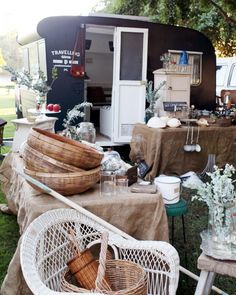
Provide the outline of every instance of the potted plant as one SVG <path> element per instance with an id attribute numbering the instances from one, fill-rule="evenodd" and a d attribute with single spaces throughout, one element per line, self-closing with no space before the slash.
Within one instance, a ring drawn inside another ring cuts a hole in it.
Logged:
<path id="1" fill-rule="evenodd" d="M 165 85 L 166 81 L 164 81 L 158 85 L 159 86 L 155 89 L 153 89 L 153 81 L 149 81 L 146 85 L 146 92 L 145 96 L 146 100 L 149 104 L 149 106 L 145 111 L 145 122 L 147 123 L 149 119 L 155 115 L 156 107 L 156 102 L 160 96 L 161 95 L 157 92 Z"/>
<path id="2" fill-rule="evenodd" d="M 53 67 L 51 72 L 51 76 L 52 80 L 50 84 L 48 86 L 47 79 L 44 73 L 40 70 L 34 75 L 33 76 L 27 71 L 20 72 L 8 66 L 4 66 L 4 69 L 11 73 L 17 85 L 22 85 L 27 87 L 27 88 L 32 90 L 36 95 L 36 106 L 41 111 L 46 109 L 47 97 L 47 93 L 51 90 L 53 85 L 55 81 L 58 77 L 58 72 L 56 67 Z"/>

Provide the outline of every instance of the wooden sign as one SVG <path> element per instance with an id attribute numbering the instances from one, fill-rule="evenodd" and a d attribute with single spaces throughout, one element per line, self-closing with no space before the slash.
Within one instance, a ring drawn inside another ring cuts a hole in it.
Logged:
<path id="1" fill-rule="evenodd" d="M 163 102 L 164 111 L 172 112 L 181 111 L 182 111 L 183 107 L 187 107 L 187 103 L 185 102 Z"/>

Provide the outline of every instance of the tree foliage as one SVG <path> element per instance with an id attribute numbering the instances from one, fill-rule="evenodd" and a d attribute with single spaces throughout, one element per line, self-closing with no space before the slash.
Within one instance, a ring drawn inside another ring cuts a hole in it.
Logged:
<path id="1" fill-rule="evenodd" d="M 134 15 L 141 15 L 150 17 L 153 20 L 162 23 L 182 26 L 192 28 L 202 32 L 211 40 L 216 49 L 217 53 L 222 56 L 231 56 L 236 55 L 236 0 L 184 0 L 186 1 L 178 0 L 102 0 L 106 7 L 105 11 L 110 13 Z"/>
<path id="2" fill-rule="evenodd" d="M 15 31 L 10 31 L 4 35 L 0 35 L 0 47 L 4 60 L 6 64 L 15 68 L 21 68 L 22 66 L 22 52 L 20 46 L 16 41 L 17 32 Z"/>
<path id="3" fill-rule="evenodd" d="M 0 49 L 0 67 L 7 65 L 6 64 L 6 62 L 3 56 L 1 48 Z"/>

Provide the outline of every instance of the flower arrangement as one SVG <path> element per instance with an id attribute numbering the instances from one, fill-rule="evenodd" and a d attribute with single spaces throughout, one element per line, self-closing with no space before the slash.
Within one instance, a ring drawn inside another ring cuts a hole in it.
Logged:
<path id="1" fill-rule="evenodd" d="M 236 170 L 232 165 L 226 164 L 224 169 L 221 169 L 214 165 L 214 172 L 206 174 L 210 177 L 210 182 L 203 183 L 202 185 L 195 187 L 191 187 L 197 190 L 197 194 L 192 197 L 192 200 L 197 200 L 202 201 L 206 203 L 209 209 L 209 213 L 213 214 L 214 222 L 214 226 L 219 229 L 223 225 L 224 221 L 228 227 L 230 222 L 230 216 L 228 213 L 227 208 L 229 208 L 236 205 L 236 191 L 234 185 L 235 180 L 233 180 L 233 175 L 235 174 Z"/>
<path id="2" fill-rule="evenodd" d="M 20 72 L 16 70 L 9 66 L 4 66 L 3 69 L 6 70 L 12 74 L 18 86 L 19 85 L 23 85 L 35 92 L 37 95 L 42 96 L 46 96 L 49 91 L 51 90 L 53 85 L 55 81 L 58 77 L 58 72 L 56 67 L 53 67 L 51 73 L 52 81 L 50 85 L 47 84 L 47 80 L 45 75 L 44 74 L 40 69 L 37 74 L 33 76 L 31 76 L 29 72 L 24 70 L 23 72 Z"/>
<path id="3" fill-rule="evenodd" d="M 84 110 L 85 107 L 91 107 L 93 106 L 92 103 L 87 102 L 83 102 L 79 104 L 78 104 L 73 107 L 73 109 L 67 111 L 67 114 L 63 121 L 63 124 L 62 124 L 65 129 L 62 134 L 73 139 L 80 139 L 78 133 L 78 127 L 79 123 L 75 123 L 78 118 L 84 118 L 85 115 Z"/>
<path id="4" fill-rule="evenodd" d="M 236 171 L 232 165 L 226 164 L 224 169 L 214 166 L 214 172 L 206 174 L 211 178 L 211 182 L 207 182 L 202 184 L 202 185 L 197 187 L 197 194 L 192 197 L 192 200 L 198 200 L 206 202 L 209 208 L 213 206 L 211 205 L 216 205 L 221 204 L 225 205 L 229 203 L 236 203 L 236 192 L 233 184 L 236 180 L 231 179 L 233 175 Z"/>

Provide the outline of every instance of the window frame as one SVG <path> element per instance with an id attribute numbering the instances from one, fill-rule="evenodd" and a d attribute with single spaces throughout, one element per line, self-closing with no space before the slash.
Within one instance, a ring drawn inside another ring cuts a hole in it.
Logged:
<path id="1" fill-rule="evenodd" d="M 191 73 L 191 83 L 190 85 L 195 87 L 200 85 L 202 82 L 202 58 L 203 52 L 193 51 L 185 51 L 188 53 L 189 57 L 194 58 L 194 56 L 198 56 L 199 58 L 199 82 L 197 83 L 193 83 L 193 72 L 194 68 L 192 66 Z M 169 49 L 168 52 L 169 53 L 172 55 L 181 55 L 179 54 L 183 51 L 181 50 L 175 50 Z"/>
<path id="2" fill-rule="evenodd" d="M 236 63 L 233 63 L 231 66 L 230 72 L 227 85 L 229 88 L 234 87 L 232 88 L 236 88 L 236 83 L 235 85 L 231 85 L 232 77 L 233 77 L 233 73 L 235 73 L 236 76 Z"/>

